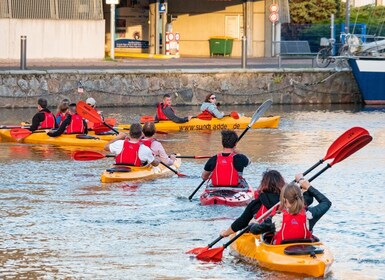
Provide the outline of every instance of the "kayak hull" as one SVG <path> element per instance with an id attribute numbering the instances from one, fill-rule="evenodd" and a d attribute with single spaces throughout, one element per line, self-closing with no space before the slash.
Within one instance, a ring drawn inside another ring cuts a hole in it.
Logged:
<path id="1" fill-rule="evenodd" d="M 231 245 L 232 253 L 245 260 L 252 263 L 271 270 L 287 272 L 315 277 L 322 277 L 326 275 L 330 272 L 334 257 L 327 248 L 321 242 L 305 243 L 296 243 L 277 245 L 271 245 L 262 241 L 262 235 L 256 235 L 249 233 L 245 233 L 234 242 Z M 323 253 L 318 253 L 312 256 L 310 253 L 302 255 L 289 255 L 284 253 L 284 250 L 291 246 L 296 246 L 294 245 L 313 246 L 319 250 L 323 251 Z"/>
<path id="2" fill-rule="evenodd" d="M 221 119 L 213 118 L 210 120 L 203 120 L 196 118 L 194 118 L 189 121 L 185 123 L 175 123 L 169 120 L 162 121 L 155 123 L 155 126 L 158 131 L 167 132 L 173 132 L 213 130 L 234 129 L 245 129 L 251 121 L 251 117 L 242 116 L 238 119 L 227 116 Z M 252 127 L 253 128 L 277 128 L 280 120 L 280 116 L 274 116 L 270 117 L 262 117 L 258 119 Z M 122 124 L 118 126 L 119 130 L 123 131 L 129 129 L 130 125 L 128 124 Z"/>
<path id="3" fill-rule="evenodd" d="M 101 176 L 101 183 L 109 183 L 129 181 L 138 180 L 152 180 L 156 178 L 166 177 L 171 176 L 174 174 L 172 171 L 160 164 L 155 167 L 151 166 L 141 167 L 128 166 L 132 170 L 129 172 L 121 172 L 112 170 L 115 167 L 119 169 L 120 165 L 115 165 L 111 168 L 104 171 Z M 178 158 L 170 167 L 174 169 L 174 170 L 178 170 L 181 164 L 181 159 Z"/>
<path id="4" fill-rule="evenodd" d="M 244 206 L 250 203 L 250 202 L 254 197 L 254 192 L 251 186 L 248 186 L 248 188 L 224 188 L 218 187 L 218 189 L 214 187 L 210 187 L 205 189 L 205 191 L 201 194 L 200 199 L 200 205 L 224 205 L 236 207 L 237 206 Z"/>
<path id="5" fill-rule="evenodd" d="M 51 137 L 46 134 L 45 131 L 41 131 L 35 132 L 24 138 L 17 141 L 12 137 L 10 133 L 10 129 L 0 129 L 0 136 L 3 141 L 24 143 L 31 144 L 44 144 L 64 146 L 77 146 L 86 147 L 103 148 L 108 142 L 107 140 L 99 139 L 101 138 L 96 136 L 90 135 L 83 139 L 77 138 L 77 134 L 63 134 L 57 137 Z"/>

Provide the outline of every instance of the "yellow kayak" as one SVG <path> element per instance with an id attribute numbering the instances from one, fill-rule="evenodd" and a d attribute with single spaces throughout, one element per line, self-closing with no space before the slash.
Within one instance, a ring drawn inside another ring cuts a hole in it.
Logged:
<path id="1" fill-rule="evenodd" d="M 262 239 L 262 235 L 256 235 L 249 233 L 245 233 L 231 244 L 231 248 L 235 254 L 241 258 L 256 264 L 262 267 L 273 270 L 306 275 L 316 277 L 322 277 L 329 273 L 334 259 L 330 252 L 321 242 L 303 243 L 295 243 L 276 245 L 272 245 L 265 243 Z"/>
<path id="2" fill-rule="evenodd" d="M 74 146 L 91 147 L 102 148 L 109 142 L 102 139 L 97 135 L 88 135 L 88 136 L 73 134 L 63 134 L 57 137 L 51 137 L 46 134 L 45 131 L 38 131 L 33 133 L 29 135 L 24 138 L 17 141 L 11 136 L 10 129 L 0 129 L 0 137 L 3 141 L 24 143 L 33 144 L 46 144 L 64 146 Z"/>
<path id="3" fill-rule="evenodd" d="M 194 118 L 189 121 L 185 123 L 174 123 L 173 121 L 167 120 L 162 121 L 155 123 L 156 129 L 159 131 L 169 132 L 188 131 L 216 130 L 231 129 L 245 129 L 251 121 L 251 117 L 242 116 L 237 119 L 227 116 L 220 119 L 214 118 L 214 117 L 210 120 L 203 120 L 198 118 Z M 277 128 L 280 120 L 280 116 L 274 116 L 270 117 L 262 117 L 258 119 L 252 127 L 253 128 Z M 119 124 L 117 129 L 124 131 L 125 129 L 129 129 L 130 125 L 128 124 Z"/>
<path id="4" fill-rule="evenodd" d="M 110 168 L 104 171 L 101 176 L 101 183 L 109 183 L 126 181 L 139 180 L 149 180 L 162 177 L 170 176 L 175 174 L 170 170 L 161 164 L 155 167 L 153 166 L 138 167 L 132 166 L 128 166 L 114 165 Z M 178 170 L 181 164 L 181 160 L 179 157 L 170 167 L 174 169 L 174 170 Z"/>

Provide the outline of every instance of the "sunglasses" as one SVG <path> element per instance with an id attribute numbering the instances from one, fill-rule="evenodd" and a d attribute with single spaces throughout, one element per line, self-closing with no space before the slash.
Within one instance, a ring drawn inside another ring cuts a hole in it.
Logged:
<path id="1" fill-rule="evenodd" d="M 213 100 L 216 99 L 215 95 L 214 97 L 211 97 L 209 98 Z"/>

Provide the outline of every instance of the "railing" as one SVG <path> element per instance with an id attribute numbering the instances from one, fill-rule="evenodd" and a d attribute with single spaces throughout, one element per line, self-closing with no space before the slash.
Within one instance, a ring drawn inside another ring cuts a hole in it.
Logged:
<path id="1" fill-rule="evenodd" d="M 57 19 L 80 20 L 103 20 L 103 0 L 0 0 L 0 18 L 30 19 Z"/>

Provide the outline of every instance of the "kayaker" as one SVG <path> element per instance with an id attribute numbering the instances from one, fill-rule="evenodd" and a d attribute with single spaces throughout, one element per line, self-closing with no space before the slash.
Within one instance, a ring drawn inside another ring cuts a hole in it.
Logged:
<path id="1" fill-rule="evenodd" d="M 47 132 L 47 135 L 51 137 L 57 137 L 64 133 L 67 134 L 87 134 L 87 126 L 86 122 L 82 117 L 77 114 L 76 109 L 76 103 L 70 103 L 68 109 L 68 114 L 66 118 L 61 124 L 57 130 L 51 130 Z"/>
<path id="2" fill-rule="evenodd" d="M 116 154 L 115 161 L 116 159 L 116 164 L 125 164 L 135 166 L 142 166 L 150 164 L 154 166 L 159 165 L 159 161 L 154 156 L 150 148 L 145 145 L 141 142 L 142 134 L 142 127 L 140 123 L 135 123 L 130 126 L 129 137 L 128 139 L 126 133 L 121 133 L 112 140 L 106 145 L 104 149 L 112 153 Z"/>
<path id="3" fill-rule="evenodd" d="M 316 189 L 310 185 L 310 182 L 304 179 L 301 174 L 297 174 L 295 182 L 290 183 L 283 188 L 281 192 L 279 209 L 275 215 L 268 218 L 261 224 L 253 224 L 250 229 L 250 232 L 254 234 L 260 234 L 266 232 L 270 232 L 274 233 L 272 244 L 281 244 L 283 240 L 304 239 L 313 239 L 312 231 L 315 224 L 328 210 L 331 206 L 331 203 L 329 199 Z M 319 204 L 313 207 L 306 208 L 303 196 L 300 187 L 302 189 L 317 200 Z"/>
<path id="4" fill-rule="evenodd" d="M 185 123 L 191 120 L 192 116 L 182 117 L 183 118 L 176 116 L 176 115 L 174 110 L 171 105 L 172 101 L 171 97 L 169 94 L 165 94 L 161 103 L 158 103 L 157 108 L 157 113 L 155 117 L 155 121 L 157 122 L 161 120 L 170 120 L 176 123 Z"/>
<path id="5" fill-rule="evenodd" d="M 35 114 L 32 119 L 32 123 L 29 129 L 32 132 L 38 129 L 48 129 L 57 128 L 57 125 L 54 114 L 47 108 L 48 104 L 47 100 L 44 98 L 39 98 L 38 100 L 38 104 L 37 109 L 38 107 L 38 113 Z"/>
<path id="6" fill-rule="evenodd" d="M 202 113 L 204 113 L 206 112 L 219 119 L 223 118 L 224 117 L 224 113 L 219 111 L 216 104 L 216 98 L 215 94 L 211 94 L 211 93 L 207 95 L 203 104 L 202 104 L 200 109 Z"/>
<path id="7" fill-rule="evenodd" d="M 221 130 L 222 140 L 222 145 L 223 147 L 222 152 L 210 158 L 206 163 L 201 178 L 205 180 L 211 179 L 212 187 L 247 187 L 247 182 L 242 178 L 243 173 L 243 169 L 249 165 L 250 161 L 245 155 L 236 150 L 236 145 L 238 140 L 238 136 L 235 131 L 231 130 Z"/>
<path id="8" fill-rule="evenodd" d="M 154 138 L 153 137 L 156 131 L 154 122 L 145 122 L 143 126 L 143 132 L 144 136 L 141 141 L 144 144 L 150 148 L 155 156 L 159 157 L 159 160 L 163 162 L 163 163 L 167 165 L 171 165 L 175 162 L 176 158 L 176 154 L 170 154 L 172 155 L 168 156 L 162 144 Z"/>
<path id="9" fill-rule="evenodd" d="M 86 99 L 86 103 L 90 106 L 96 110 L 96 100 L 92 97 L 90 97 Z M 87 125 L 89 130 L 93 130 L 94 126 L 97 125 L 101 125 L 101 123 L 99 124 L 94 124 L 93 122 L 89 121 L 87 121 Z M 101 116 L 102 120 L 104 120 L 103 112 L 101 111 L 97 111 L 100 116 Z"/>
<path id="10" fill-rule="evenodd" d="M 56 120 L 56 122 L 60 127 L 60 125 L 66 118 L 69 113 L 68 112 L 68 108 L 70 103 L 69 99 L 66 98 L 62 100 L 58 106 L 57 111 L 55 116 Z"/>

